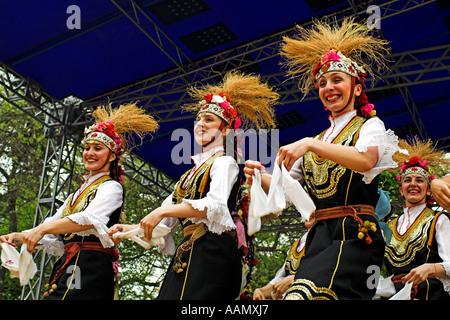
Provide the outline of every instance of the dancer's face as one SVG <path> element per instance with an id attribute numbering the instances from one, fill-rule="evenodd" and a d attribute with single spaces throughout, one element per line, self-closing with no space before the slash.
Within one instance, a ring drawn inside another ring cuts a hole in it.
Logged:
<path id="1" fill-rule="evenodd" d="M 91 176 L 100 172 L 108 171 L 110 167 L 110 163 L 116 158 L 116 155 L 108 148 L 103 144 L 99 142 L 87 142 L 85 146 L 83 153 L 83 161 L 85 168 L 90 172 Z"/>
<path id="2" fill-rule="evenodd" d="M 337 71 L 329 72 L 322 75 L 318 82 L 319 92 L 319 96 L 324 106 L 331 112 L 332 116 L 336 116 L 343 113 L 354 109 L 354 98 L 362 93 L 362 86 L 359 84 L 355 85 L 354 91 L 354 95 L 351 102 L 346 106 L 348 101 L 351 96 L 351 76 L 343 72 Z"/>
<path id="3" fill-rule="evenodd" d="M 204 112 L 197 115 L 196 122 L 194 129 L 194 133 L 195 141 L 200 145 L 205 148 L 207 145 L 208 149 L 223 144 L 223 138 L 226 134 L 226 129 L 229 126 L 224 126 L 221 131 L 220 129 L 223 120 L 219 117 L 212 113 L 208 112 Z"/>
<path id="4" fill-rule="evenodd" d="M 423 175 L 417 174 L 408 174 L 402 178 L 401 182 L 400 191 L 401 195 L 405 198 L 406 205 L 409 206 L 421 204 L 426 202 L 426 196 L 432 194 L 427 180 Z"/>

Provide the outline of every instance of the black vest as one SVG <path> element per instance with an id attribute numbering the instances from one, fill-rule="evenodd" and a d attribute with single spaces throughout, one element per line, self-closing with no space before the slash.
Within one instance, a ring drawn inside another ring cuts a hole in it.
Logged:
<path id="1" fill-rule="evenodd" d="M 368 205 L 375 207 L 379 196 L 377 192 L 378 181 L 378 177 L 374 178 L 370 184 L 366 184 L 362 179 L 363 175 L 348 169 L 330 160 L 320 157 L 312 152 L 309 152 L 304 155 L 301 163 L 301 167 L 308 191 L 317 209 L 322 209 L 340 206 L 353 205 L 357 204 Z M 360 130 L 366 119 L 356 115 L 335 138 L 331 143 L 347 146 L 354 146 L 358 139 Z M 321 139 L 325 132 L 325 130 L 315 138 Z"/>
<path id="2" fill-rule="evenodd" d="M 181 203 L 183 199 L 188 199 L 192 200 L 201 199 L 205 197 L 209 190 L 211 181 L 210 174 L 211 167 L 215 159 L 226 154 L 224 151 L 220 151 L 212 156 L 196 169 L 192 176 L 188 177 L 194 169 L 189 170 L 183 174 L 175 188 L 172 198 L 172 203 L 177 204 Z M 230 213 L 235 210 L 240 183 L 239 176 L 231 191 L 227 205 Z M 186 218 L 179 220 L 184 228 L 185 227 L 192 223 Z"/>

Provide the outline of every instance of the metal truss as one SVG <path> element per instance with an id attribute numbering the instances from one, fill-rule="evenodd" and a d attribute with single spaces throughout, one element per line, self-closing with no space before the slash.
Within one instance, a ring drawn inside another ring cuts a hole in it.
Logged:
<path id="1" fill-rule="evenodd" d="M 138 100 L 161 122 L 169 122 L 193 117 L 189 114 L 179 114 L 180 106 L 186 99 L 186 88 L 190 85 L 214 81 L 218 75 L 230 70 L 252 68 L 260 62 L 270 59 L 279 59 L 279 44 L 282 37 L 295 32 L 295 26 L 255 40 L 197 61 L 189 61 L 168 71 L 106 93 L 83 102 L 87 106 L 91 106 L 111 102 L 116 104 Z M 448 73 L 450 66 L 449 45 L 407 51 L 393 54 L 389 57 L 393 63 L 390 70 L 381 75 L 366 92 L 371 92 L 398 88 L 404 98 L 417 129 L 422 137 L 428 137 L 427 133 L 410 93 L 411 86 L 434 82 L 450 80 Z M 333 13 L 328 16 L 338 20 L 350 15 L 359 16 L 365 15 L 368 6 L 374 4 L 379 7 L 381 20 L 390 18 L 404 12 L 416 9 L 428 4 L 435 2 L 435 0 L 410 1 L 398 0 L 380 2 L 372 1 L 358 2 L 349 0 L 349 6 L 343 10 Z M 305 97 L 299 92 L 296 79 L 286 79 L 285 72 L 280 72 L 261 76 L 276 87 L 281 96 L 280 103 L 286 104 L 319 99 L 316 91 Z M 130 14 L 125 15 L 135 23 L 153 42 L 161 38 L 161 33 L 156 24 L 135 1 L 121 1 L 123 8 L 113 1 L 123 11 L 134 12 L 134 17 Z M 177 54 L 170 59 L 186 56 L 166 34 L 162 34 L 163 38 L 170 43 Z M 141 26 L 145 23 L 139 19 L 138 12 L 145 17 L 147 24 L 156 29 L 156 34 L 152 36 Z M 160 41 L 160 48 L 166 55 L 170 55 Z M 305 22 L 303 26 L 308 26 L 312 22 Z"/>

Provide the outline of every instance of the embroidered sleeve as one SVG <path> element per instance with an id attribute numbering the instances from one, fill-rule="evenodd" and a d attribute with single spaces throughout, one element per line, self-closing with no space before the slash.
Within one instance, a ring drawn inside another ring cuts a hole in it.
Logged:
<path id="1" fill-rule="evenodd" d="M 98 237 L 104 247 L 110 247 L 114 246 L 114 242 L 112 241 L 107 233 L 107 225 L 110 215 L 123 204 L 123 190 L 121 185 L 116 181 L 108 181 L 103 183 L 98 187 L 96 195 L 90 204 L 88 205 L 84 211 L 78 212 L 66 217 L 80 225 L 93 225 L 93 228 L 83 231 L 76 232 L 76 234 L 83 236 L 94 235 Z"/>
<path id="2" fill-rule="evenodd" d="M 182 199 L 186 202 L 192 205 L 194 209 L 201 210 L 207 209 L 206 218 L 189 218 L 192 222 L 197 223 L 204 222 L 210 231 L 218 234 L 230 230 L 235 229 L 235 225 L 233 221 L 229 210 L 227 204 L 232 188 L 238 177 L 239 172 L 239 168 L 236 162 L 232 157 L 226 156 L 222 156 L 215 159 L 211 167 L 210 174 L 211 181 L 210 184 L 210 189 L 205 198 L 194 200 Z"/>
<path id="3" fill-rule="evenodd" d="M 375 166 L 370 170 L 366 172 L 359 172 L 364 175 L 363 181 L 368 184 L 379 174 L 383 171 L 390 168 L 395 168 L 398 166 L 396 162 L 392 160 L 392 157 L 395 152 L 399 151 L 403 153 L 407 151 L 398 148 L 398 138 L 392 130 L 386 130 L 383 122 L 379 118 L 375 117 L 365 122 L 361 129 L 358 141 L 356 143 L 355 148 L 360 152 L 366 152 L 368 147 L 374 146 L 378 147 L 378 160 Z"/>

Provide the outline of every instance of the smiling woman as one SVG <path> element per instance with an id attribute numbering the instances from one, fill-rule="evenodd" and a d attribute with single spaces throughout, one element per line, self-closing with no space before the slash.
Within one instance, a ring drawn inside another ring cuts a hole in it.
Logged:
<path id="1" fill-rule="evenodd" d="M 298 33 L 292 37 L 284 37 L 280 53 L 285 59 L 291 75 L 298 78 L 301 91 L 306 95 L 314 86 L 318 89 L 321 102 L 329 112 L 330 126 L 315 137 L 307 137 L 280 148 L 278 154 L 278 165 L 283 164 L 293 178 L 304 184 L 317 209 L 311 216 L 311 221 L 315 221 L 310 230 L 305 245 L 305 252 L 292 285 L 286 292 L 285 299 L 293 300 L 336 299 L 372 299 L 376 289 L 366 286 L 368 267 L 373 266 L 382 267 L 384 241 L 374 213 L 374 208 L 378 200 L 378 173 L 397 165 L 392 159 L 392 155 L 398 151 L 398 139 L 391 130 L 386 130 L 384 124 L 376 115 L 363 90 L 366 73 L 373 74 L 372 69 L 382 69 L 388 48 L 385 41 L 372 36 L 366 25 L 357 23 L 352 19 L 343 19 L 341 26 L 336 22 L 316 21 L 310 29 L 298 27 Z M 244 170 L 248 182 L 252 180 L 253 169 L 265 170 L 260 163 L 248 160 Z M 371 224 L 375 227 L 361 238 L 358 231 L 364 223 Z M 271 179 L 270 175 L 263 175 L 261 183 L 264 190 L 269 190 Z"/>
<path id="2" fill-rule="evenodd" d="M 116 154 L 114 153 L 107 147 L 103 143 L 97 142 L 86 142 L 83 154 L 83 161 L 85 168 L 89 171 L 91 176 L 101 172 L 109 171 L 110 163 L 116 159 Z"/>
<path id="3" fill-rule="evenodd" d="M 391 280 L 386 282 L 397 292 L 403 288 L 406 282 L 412 283 L 413 287 L 411 298 L 423 300 L 450 300 L 450 240 L 448 236 L 450 232 L 450 220 L 445 212 L 434 212 L 431 207 L 434 201 L 431 195 L 430 184 L 435 179 L 431 169 L 443 166 L 447 168 L 450 164 L 450 160 L 445 158 L 445 153 L 434 149 L 430 141 L 424 142 L 417 139 L 409 144 L 401 140 L 401 145 L 409 151 L 409 158 L 401 154 L 395 157 L 401 166 L 398 178 L 400 192 L 404 199 L 405 203 L 402 214 L 388 223 L 392 231 L 391 240 L 386 245 L 384 262 L 387 273 Z"/>
<path id="4" fill-rule="evenodd" d="M 50 254 L 60 256 L 54 265 L 45 294 L 45 299 L 53 300 L 76 299 L 114 299 L 114 264 L 119 256 L 107 232 L 108 227 L 123 220 L 122 210 L 124 202 L 123 171 L 119 163 L 120 158 L 129 142 L 123 134 L 128 133 L 135 133 L 139 136 L 156 130 L 158 126 L 151 116 L 133 104 L 121 106 L 116 110 L 100 107 L 93 113 L 96 123 L 85 131 L 85 147 L 83 153 L 83 162 L 88 173 L 83 176 L 85 181 L 78 190 L 69 196 L 55 214 L 33 229 L 0 236 L 0 242 L 15 245 L 26 244 L 28 251 L 32 252 L 41 249 Z"/>
<path id="5" fill-rule="evenodd" d="M 158 300 L 179 300 L 183 299 L 198 300 L 233 300 L 239 296 L 242 282 L 242 247 L 247 246 L 242 219 L 234 212 L 241 184 L 240 173 L 235 152 L 225 152 L 224 139 L 230 128 L 235 129 L 248 126 L 259 128 L 263 126 L 274 127 L 273 106 L 279 96 L 267 84 L 262 82 L 259 76 L 233 72 L 226 75 L 220 84 L 191 88 L 189 92 L 195 102 L 184 107 L 195 112 L 197 117 L 194 129 L 195 141 L 202 147 L 202 152 L 191 156 L 194 166 L 182 175 L 176 185 L 173 193 L 156 209 L 142 219 L 139 225 L 128 225 L 118 224 L 109 229 L 110 234 L 120 231 L 126 231 L 139 227 L 144 228 L 146 238 L 151 239 L 153 229 L 160 223 L 170 228 L 171 232 L 165 238 L 165 245 L 159 248 L 162 253 L 174 255 L 160 289 Z M 175 248 L 173 236 L 179 224 L 183 227 L 183 241 Z"/>

